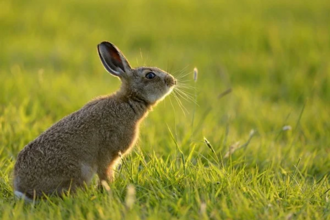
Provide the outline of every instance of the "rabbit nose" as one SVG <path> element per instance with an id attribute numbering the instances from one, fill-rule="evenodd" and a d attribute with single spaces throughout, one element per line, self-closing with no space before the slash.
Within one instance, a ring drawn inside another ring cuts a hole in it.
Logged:
<path id="1" fill-rule="evenodd" d="M 171 86 L 176 85 L 176 81 L 172 76 L 168 74 L 164 79 L 164 81 L 167 86 Z"/>

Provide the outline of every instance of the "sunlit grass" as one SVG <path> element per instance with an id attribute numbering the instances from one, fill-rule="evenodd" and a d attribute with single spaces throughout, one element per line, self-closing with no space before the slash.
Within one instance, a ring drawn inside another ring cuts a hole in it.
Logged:
<path id="1" fill-rule="evenodd" d="M 329 71 L 330 41 L 329 17 L 330 5 L 327 1 L 285 1 L 267 2 L 258 0 L 248 1 L 154 1 L 141 0 L 128 2 L 114 1 L 32 1 L 0 1 L 0 28 L 0 218 L 4 220 L 23 219 L 204 219 L 330 219 L 330 184 L 329 180 L 330 160 L 330 104 L 330 75 Z M 157 66 L 175 75 L 179 80 L 178 89 L 155 108 L 141 125 L 140 138 L 133 152 L 122 161 L 116 173 L 116 180 L 102 194 L 96 187 L 97 177 L 85 190 L 61 199 L 52 197 L 36 204 L 26 204 L 13 198 L 12 173 L 17 154 L 25 145 L 58 120 L 81 107 L 95 97 L 112 93 L 118 89 L 120 82 L 103 70 L 96 51 L 96 45 L 103 40 L 111 41 L 121 49 L 133 66 L 142 65 Z"/>

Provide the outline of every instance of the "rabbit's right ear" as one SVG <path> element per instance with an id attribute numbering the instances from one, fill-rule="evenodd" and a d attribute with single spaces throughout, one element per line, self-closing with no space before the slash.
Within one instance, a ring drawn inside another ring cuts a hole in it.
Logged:
<path id="1" fill-rule="evenodd" d="M 119 77 L 121 77 L 131 70 L 131 68 L 127 60 L 118 48 L 117 48 L 112 44 L 108 42 L 103 42 L 98 45 L 98 52 L 101 60 L 106 70 L 110 73 Z"/>

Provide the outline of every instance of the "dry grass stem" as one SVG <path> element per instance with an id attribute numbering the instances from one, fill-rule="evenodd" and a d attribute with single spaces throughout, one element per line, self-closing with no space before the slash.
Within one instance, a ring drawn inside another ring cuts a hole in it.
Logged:
<path id="1" fill-rule="evenodd" d="M 210 148 L 213 153 L 215 153 L 215 150 L 214 149 L 208 140 L 204 137 L 204 141 L 209 148 Z"/>
<path id="2" fill-rule="evenodd" d="M 236 142 L 229 147 L 229 149 L 225 155 L 224 158 L 227 158 L 231 155 L 238 149 L 240 148 L 239 142 L 240 144 L 239 140 L 238 142 Z"/>
<path id="3" fill-rule="evenodd" d="M 198 76 L 198 69 L 195 67 L 193 71 L 194 73 L 194 77 L 193 77 L 195 82 L 197 82 Z"/>
<path id="4" fill-rule="evenodd" d="M 126 207 L 129 209 L 132 209 L 133 205 L 134 205 L 136 192 L 135 190 L 135 186 L 131 184 L 130 183 L 127 187 L 127 192 L 125 200 Z"/>
<path id="5" fill-rule="evenodd" d="M 228 88 L 228 89 L 218 95 L 218 99 L 219 99 L 232 92 L 232 88 Z"/>
<path id="6" fill-rule="evenodd" d="M 284 131 L 291 130 L 293 128 L 289 125 L 285 125 L 287 126 L 283 126 L 282 130 Z"/>
<path id="7" fill-rule="evenodd" d="M 104 180 L 103 181 L 102 179 L 101 184 L 106 191 L 109 192 L 110 191 L 110 187 L 108 183 Z"/>

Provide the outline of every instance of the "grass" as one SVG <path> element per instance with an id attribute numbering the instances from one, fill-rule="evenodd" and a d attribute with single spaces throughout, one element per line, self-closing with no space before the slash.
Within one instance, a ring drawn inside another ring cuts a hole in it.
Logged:
<path id="1" fill-rule="evenodd" d="M 25 219 L 238 219 L 330 219 L 330 138 L 330 68 L 328 58 L 330 54 L 330 4 L 326 1 L 262 1 L 258 0 L 216 1 L 123 1 L 32 1 L 1 0 L 0 5 L 0 177 L 0 218 L 4 220 Z M 103 70 L 96 51 L 96 45 L 104 39 L 115 43 L 124 53 L 133 66 L 144 65 L 154 65 L 171 72 L 176 76 L 188 74 L 183 80 L 192 88 L 188 91 L 197 103 L 181 100 L 187 112 L 183 112 L 172 95 L 159 104 L 142 124 L 139 141 L 133 152 L 123 160 L 109 191 L 102 194 L 95 189 L 97 178 L 87 190 L 63 199 L 54 198 L 35 204 L 26 204 L 14 199 L 12 185 L 12 172 L 16 156 L 21 149 L 56 121 L 76 110 L 95 97 L 113 92 L 119 88 L 119 81 L 109 75 Z M 193 69 L 196 65 L 198 69 L 198 81 L 193 81 Z M 225 157 L 226 153 L 232 151 L 238 141 L 237 150 Z M 232 92 L 221 96 L 229 88 Z M 251 129 L 255 133 L 251 139 Z"/>

